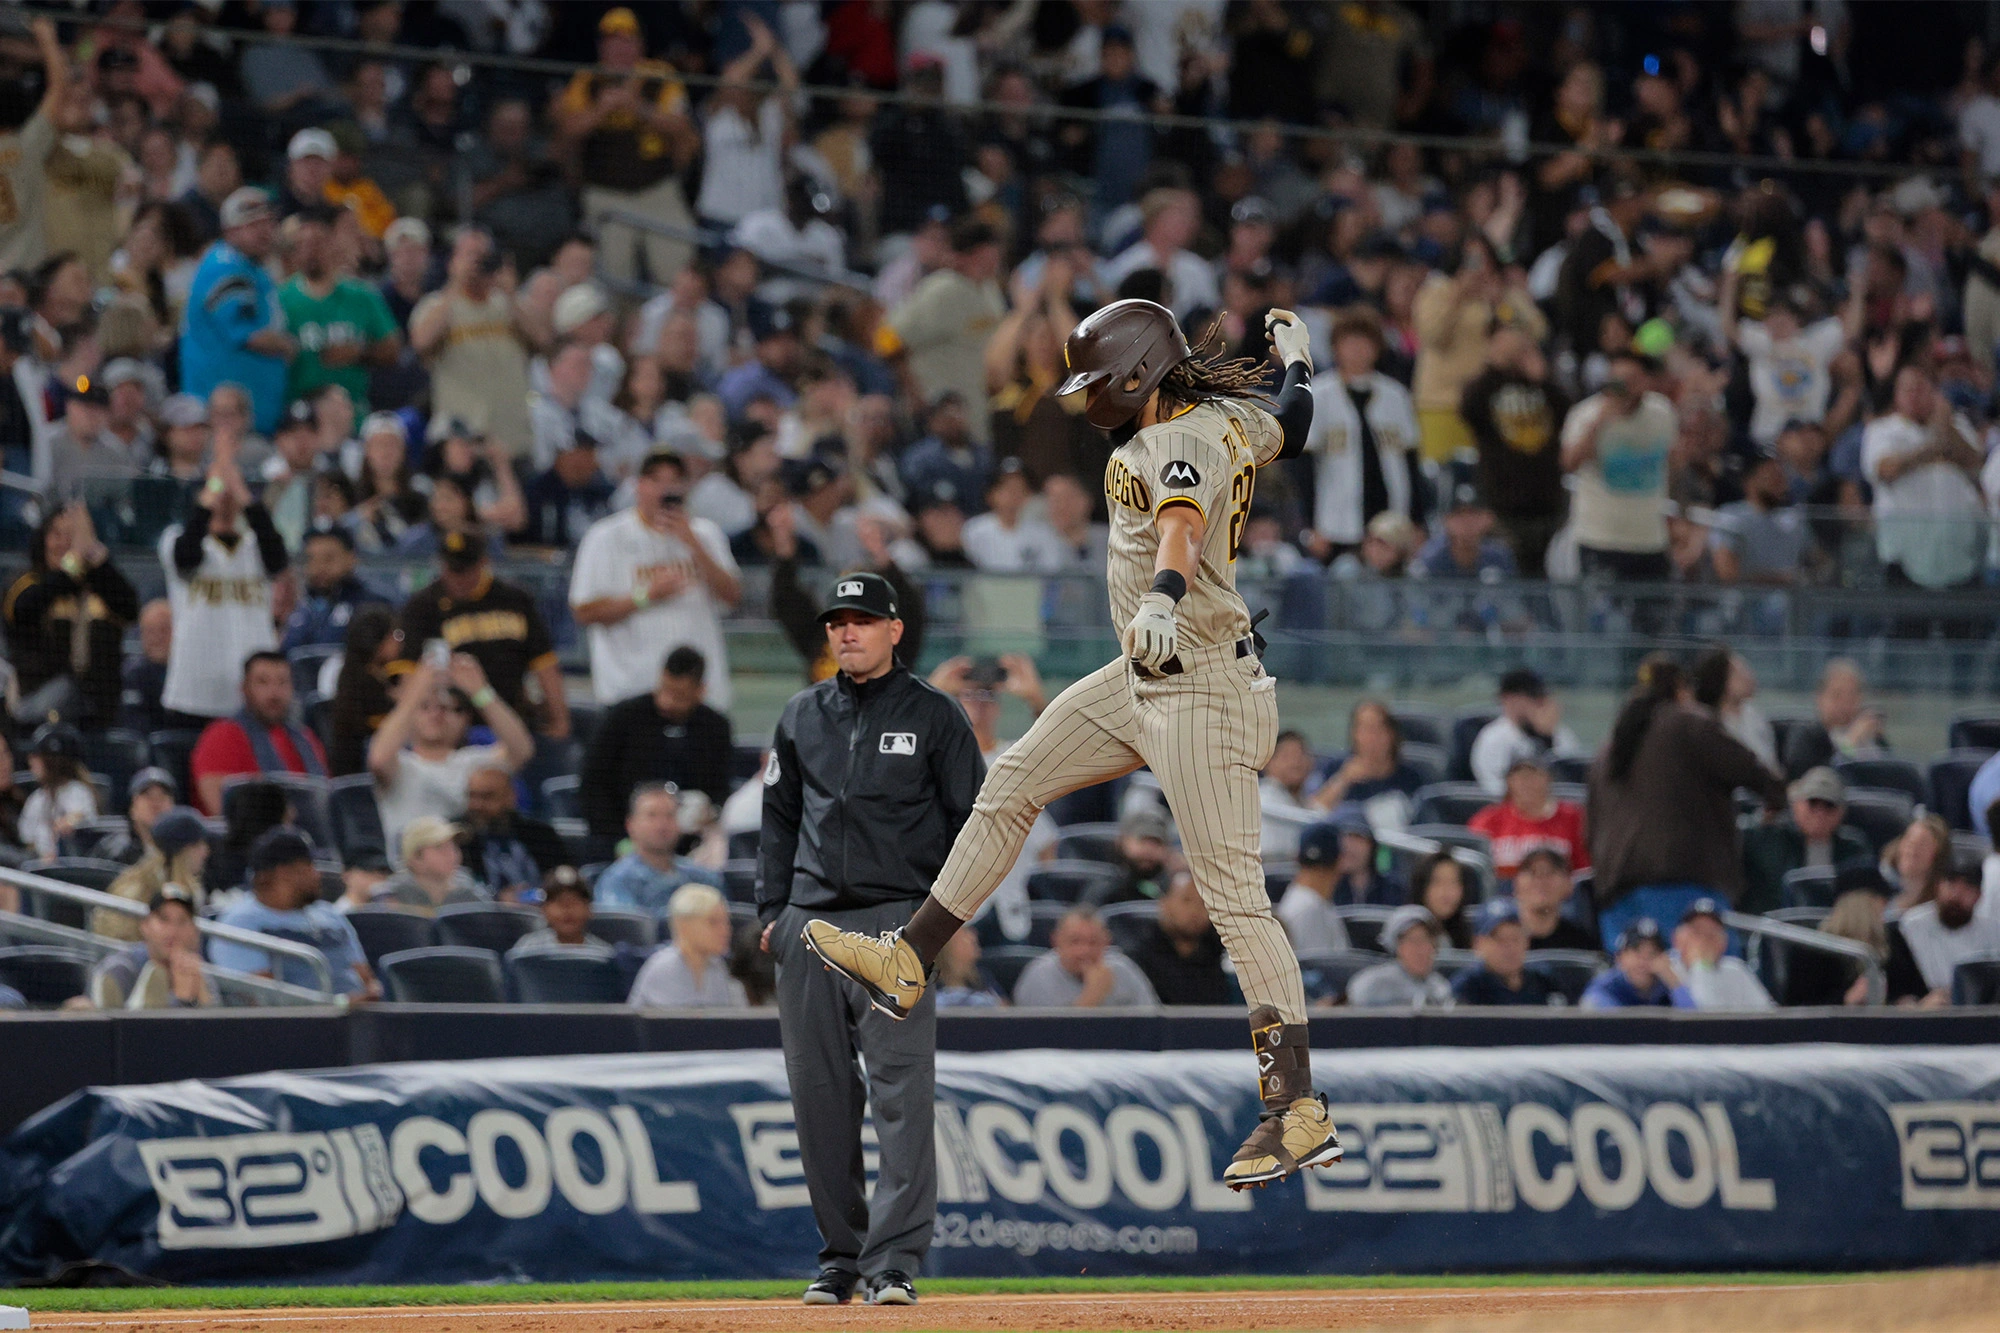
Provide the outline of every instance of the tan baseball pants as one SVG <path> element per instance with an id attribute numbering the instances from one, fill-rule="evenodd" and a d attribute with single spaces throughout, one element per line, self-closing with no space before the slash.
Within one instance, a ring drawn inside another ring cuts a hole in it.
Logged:
<path id="1" fill-rule="evenodd" d="M 1303 988 L 1295 953 L 1270 907 L 1262 868 L 1259 775 L 1274 749 L 1277 729 L 1276 684 L 1254 656 L 1237 657 L 1234 643 L 1182 651 L 1183 673 L 1162 679 L 1140 679 L 1122 658 L 1076 681 L 1051 703 L 1027 734 L 994 762 L 931 894 L 961 920 L 970 918 L 1016 862 L 1032 822 L 1048 803 L 1064 794 L 1148 766 L 1159 780 L 1178 827 L 1188 865 L 1251 1006 L 1271 1005 L 1286 1023 L 1306 1022 Z"/>

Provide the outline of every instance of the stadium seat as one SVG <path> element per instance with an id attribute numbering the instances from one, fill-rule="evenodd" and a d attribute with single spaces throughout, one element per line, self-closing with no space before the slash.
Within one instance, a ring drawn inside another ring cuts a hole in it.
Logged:
<path id="1" fill-rule="evenodd" d="M 184 729 L 166 729 L 150 732 L 147 737 L 152 763 L 165 768 L 175 779 L 185 800 L 193 794 L 189 774 L 189 759 L 200 737 L 200 731 Z"/>
<path id="2" fill-rule="evenodd" d="M 1346 928 L 1351 948 L 1358 950 L 1379 949 L 1381 930 L 1395 908 L 1370 904 L 1349 904 L 1334 907 L 1334 911 Z"/>
<path id="3" fill-rule="evenodd" d="M 1915 803 L 1905 791 L 1851 786 L 1847 794 L 1847 809 L 1843 822 L 1861 831 L 1879 852 L 1907 827 L 1913 815 Z"/>
<path id="4" fill-rule="evenodd" d="M 392 1002 L 417 1003 L 499 1004 L 505 1002 L 504 979 L 499 955 L 487 949 L 449 946 L 422 948 L 393 953 L 382 958 L 380 970 L 386 996 Z"/>
<path id="5" fill-rule="evenodd" d="M 311 645 L 293 649 L 286 655 L 291 667 L 294 694 L 300 698 L 318 694 L 320 677 L 327 661 L 344 653 L 343 645 Z"/>
<path id="6" fill-rule="evenodd" d="M 503 954 L 521 938 L 542 925 L 541 915 L 529 908 L 507 903 L 449 904 L 440 908 L 434 917 L 440 945 L 490 950 L 496 954 Z"/>
<path id="7" fill-rule="evenodd" d="M 20 868 L 25 872 L 77 887 L 105 892 L 126 867 L 120 862 L 84 857 L 63 857 L 50 860 L 27 862 Z M 89 909 L 66 900 L 43 894 L 29 894 L 29 911 L 44 921 L 79 929 L 87 929 Z"/>
<path id="8" fill-rule="evenodd" d="M 1434 784 L 1444 780 L 1448 764 L 1448 753 L 1442 746 L 1431 743 L 1406 741 L 1399 749 L 1400 760 L 1419 774 L 1424 784 Z"/>
<path id="9" fill-rule="evenodd" d="M 330 815 L 331 785 L 329 779 L 304 774 L 270 773 L 228 778 L 223 782 L 224 802 L 227 811 L 228 793 L 237 786 L 260 781 L 274 784 L 282 788 L 294 813 L 293 822 L 311 841 L 316 849 L 331 858 L 340 857 L 340 845 Z"/>
<path id="10" fill-rule="evenodd" d="M 1555 799 L 1570 802 L 1581 808 L 1587 804 L 1589 796 L 1587 782 L 1553 781 L 1551 785 L 1551 794 Z"/>
<path id="11" fill-rule="evenodd" d="M 754 860 L 732 861 L 725 863 L 722 869 L 725 897 L 732 902 L 754 903 L 758 863 Z"/>
<path id="12" fill-rule="evenodd" d="M 1778 907 L 1765 914 L 1769 919 L 1807 929 L 1817 929 L 1829 914 L 1830 908 L 1815 906 Z"/>
<path id="13" fill-rule="evenodd" d="M 1553 756 L 1549 762 L 1549 772 L 1553 781 L 1560 784 L 1572 784 L 1587 785 L 1589 773 L 1594 757 L 1583 755 Z"/>
<path id="14" fill-rule="evenodd" d="M 659 929 L 654 919 L 642 912 L 616 909 L 595 909 L 587 933 L 611 945 L 625 944 L 640 950 L 650 949 L 659 942 Z"/>
<path id="15" fill-rule="evenodd" d="M 572 738 L 578 746 L 587 748 L 593 739 L 605 712 L 604 706 L 593 702 L 570 702 L 569 707 Z"/>
<path id="16" fill-rule="evenodd" d="M 319 738 L 323 746 L 330 746 L 333 738 L 333 697 L 314 692 L 299 697 L 299 705 L 301 714 L 306 724 Z"/>
<path id="17" fill-rule="evenodd" d="M 1953 749 L 1984 749 L 1989 751 L 2000 750 L 2000 710 L 1987 708 L 1961 710 L 1953 714 L 1948 729 L 1947 744 Z"/>
<path id="18" fill-rule="evenodd" d="M 1810 908 L 1826 909 L 1831 907 L 1837 895 L 1835 867 L 1827 866 L 1817 867 L 1801 867 L 1785 873 L 1782 883 L 1782 900 L 1784 909 Z"/>
<path id="19" fill-rule="evenodd" d="M 1994 752 L 1974 749 L 1948 751 L 1935 757 L 1929 762 L 1927 773 L 1934 809 L 1955 830 L 1971 830 L 1975 827 L 1969 801 L 1970 786 L 1975 775 Z"/>
<path id="20" fill-rule="evenodd" d="M 1932 800 L 1929 784 L 1923 770 L 1913 761 L 1898 756 L 1883 755 L 1865 758 L 1838 758 L 1833 765 L 1849 788 L 1866 788 L 1899 791 L 1907 794 L 1915 805 L 1930 805 Z"/>
<path id="21" fill-rule="evenodd" d="M 1482 729 L 1500 715 L 1498 709 L 1488 706 L 1481 706 L 1458 711 L 1453 720 L 1450 735 L 1450 758 L 1447 771 L 1448 781 L 1470 781 L 1473 777 L 1470 765 L 1470 754 L 1473 743 Z"/>
<path id="22" fill-rule="evenodd" d="M 72 854 L 79 857 L 94 858 L 98 850 L 107 840 L 124 834 L 130 827 L 128 819 L 123 815 L 101 817 L 87 821 L 72 831 L 67 840 L 67 844 L 72 850 Z"/>
<path id="23" fill-rule="evenodd" d="M 1028 874 L 1027 887 L 1031 899 L 1070 904 L 1089 900 L 1097 892 L 1111 892 L 1123 879 L 1123 872 L 1116 867 L 1093 861 L 1060 859 L 1043 863 Z"/>
<path id="24" fill-rule="evenodd" d="M 747 741 L 737 740 L 732 746 L 729 769 L 731 783 L 739 783 L 755 779 L 762 770 L 764 749 L 768 746 L 768 741 Z"/>
<path id="25" fill-rule="evenodd" d="M 567 949 L 558 947 L 511 952 L 503 962 L 514 999 L 523 1004 L 623 1004 L 630 990 L 616 959 L 582 949 Z"/>
<path id="26" fill-rule="evenodd" d="M 56 946 L 32 944 L 0 948 L 0 982 L 17 990 L 32 1008 L 57 1008 L 70 999 L 87 994 L 93 959 L 83 952 Z"/>
<path id="27" fill-rule="evenodd" d="M 85 766 L 91 772 L 101 774 L 106 778 L 112 797 L 111 805 L 99 807 L 107 814 L 125 810 L 127 806 L 127 791 L 131 778 L 139 771 L 152 763 L 152 749 L 143 734 L 125 728 L 112 727 L 102 730 L 86 729 L 81 731 Z M 189 794 L 184 787 L 179 794 L 184 802 Z"/>
<path id="28" fill-rule="evenodd" d="M 1274 905 L 1280 900 L 1289 887 L 1296 874 L 1298 868 L 1296 862 L 1285 861 L 1283 862 L 1267 862 L 1264 867 L 1265 886 L 1267 894 Z"/>
<path id="29" fill-rule="evenodd" d="M 1449 981 L 1454 979 L 1461 973 L 1478 964 L 1480 960 L 1476 954 L 1470 951 L 1451 948 L 1438 948 L 1436 956 L 1435 971 Z"/>
<path id="30" fill-rule="evenodd" d="M 387 857 L 386 837 L 381 824 L 372 775 L 364 773 L 333 778 L 327 787 L 327 810 L 336 845 L 341 851 L 344 861 L 351 864 L 364 852 Z"/>
<path id="31" fill-rule="evenodd" d="M 541 784 L 542 801 L 550 818 L 582 819 L 579 785 L 581 780 L 575 773 L 548 777 Z"/>
<path id="32" fill-rule="evenodd" d="M 1347 985 L 1356 974 L 1384 961 L 1382 954 L 1375 951 L 1350 949 L 1326 952 L 1308 952 L 1298 956 L 1307 998 L 1312 1001 L 1344 1002 Z"/>
<path id="33" fill-rule="evenodd" d="M 1110 933 L 1113 946 L 1129 955 L 1135 952 L 1150 933 L 1150 928 L 1158 919 L 1158 903 L 1153 901 L 1134 901 L 1109 905 L 1100 910 L 1100 916 Z"/>
<path id="34" fill-rule="evenodd" d="M 1462 827 L 1480 810 L 1493 803 L 1493 798 L 1475 783 L 1467 781 L 1447 781 L 1422 788 L 1415 794 L 1413 822 L 1419 824 L 1451 825 Z"/>
<path id="35" fill-rule="evenodd" d="M 597 853 L 597 841 L 592 837 L 584 820 L 570 817 L 552 817 L 548 822 L 562 840 L 571 864 L 581 864 L 601 858 Z"/>
<path id="36" fill-rule="evenodd" d="M 728 835 L 727 860 L 753 860 L 757 857 L 761 841 L 761 830 L 749 830 Z"/>
<path id="37" fill-rule="evenodd" d="M 1951 1001 L 1954 1006 L 1989 1006 L 2000 1004 L 2000 955 L 1989 954 L 1964 960 L 1954 967 L 1951 990 Z"/>
<path id="38" fill-rule="evenodd" d="M 1445 750 L 1450 742 L 1450 722 L 1443 713 L 1414 704 L 1398 703 L 1390 705 L 1389 712 L 1396 724 L 1404 744 L 1417 743 Z"/>
<path id="39" fill-rule="evenodd" d="M 983 949 L 980 962 L 982 968 L 1001 994 L 1011 1000 L 1013 992 L 1022 972 L 1030 962 L 1046 953 L 1046 949 L 1016 943 Z"/>
<path id="40" fill-rule="evenodd" d="M 1590 983 L 1607 965 L 1604 956 L 1589 950 L 1546 949 L 1529 951 L 1526 957 L 1526 966 L 1539 974 L 1572 1005 L 1577 1005 Z"/>
<path id="41" fill-rule="evenodd" d="M 359 940 L 370 966 L 379 970 L 381 958 L 389 954 L 433 947 L 438 942 L 435 924 L 430 918 L 395 907 L 373 906 L 354 910 L 346 916 Z"/>
<path id="42" fill-rule="evenodd" d="M 1416 823 L 1404 830 L 1409 836 L 1426 839 L 1447 848 L 1476 852 L 1490 861 L 1492 852 L 1491 839 L 1485 834 L 1471 830 L 1459 824 L 1442 824 Z"/>
<path id="43" fill-rule="evenodd" d="M 1118 825 L 1114 823 L 1101 823 L 1094 822 L 1070 825 L 1059 830 L 1055 851 L 1058 859 L 1086 861 L 1115 864 L 1118 858 Z"/>

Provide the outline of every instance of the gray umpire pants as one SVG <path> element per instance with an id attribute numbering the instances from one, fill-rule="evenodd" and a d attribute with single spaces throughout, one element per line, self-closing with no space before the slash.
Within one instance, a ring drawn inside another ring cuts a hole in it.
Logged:
<path id="1" fill-rule="evenodd" d="M 777 994 L 782 1038 L 802 1165 L 821 1239 L 820 1265 L 873 1277 L 892 1269 L 916 1276 L 932 1239 L 936 1198 L 934 1127 L 935 996 L 928 992 L 910 1016 L 900 1022 L 874 1010 L 861 988 L 824 966 L 806 947 L 800 934 L 808 920 L 824 919 L 844 930 L 874 935 L 906 925 L 918 904 L 915 900 L 841 912 L 787 907 L 776 921 L 770 942 L 777 961 Z M 861 1122 L 871 1108 L 878 1142 L 877 1181 L 871 1203 L 866 1194 Z"/>

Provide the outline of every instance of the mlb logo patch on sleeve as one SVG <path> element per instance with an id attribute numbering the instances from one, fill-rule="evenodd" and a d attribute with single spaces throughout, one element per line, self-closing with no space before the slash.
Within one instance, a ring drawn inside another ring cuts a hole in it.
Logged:
<path id="1" fill-rule="evenodd" d="M 915 733 L 884 733 L 880 735 L 879 752 L 883 754 L 913 756 L 917 753 Z"/>

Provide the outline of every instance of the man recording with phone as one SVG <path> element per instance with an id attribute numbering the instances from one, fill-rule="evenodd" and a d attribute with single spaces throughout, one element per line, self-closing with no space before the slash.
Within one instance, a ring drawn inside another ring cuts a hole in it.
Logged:
<path id="1" fill-rule="evenodd" d="M 598 702 L 610 704 L 651 690 L 665 656 L 675 647 L 692 646 L 706 659 L 705 694 L 711 706 L 726 712 L 730 703 L 730 676 L 719 617 L 740 597 L 738 570 L 722 530 L 710 520 L 687 513 L 688 474 L 684 461 L 672 449 L 656 448 L 643 461 L 634 482 L 635 502 L 632 508 L 603 518 L 591 526 L 577 549 L 569 595 L 576 623 L 588 627 L 593 691 Z"/>
<path id="2" fill-rule="evenodd" d="M 1572 516 L 1583 576 L 1623 581 L 1665 582 L 1669 578 L 1668 539 L 1664 505 L 1668 494 L 1668 460 L 1678 432 L 1678 415 L 1671 401 L 1653 388 L 1656 365 L 1652 359 L 1630 348 L 1611 357 L 1608 381 L 1598 393 L 1577 404 L 1566 417 L 1562 433 L 1562 466 L 1576 477 Z"/>

